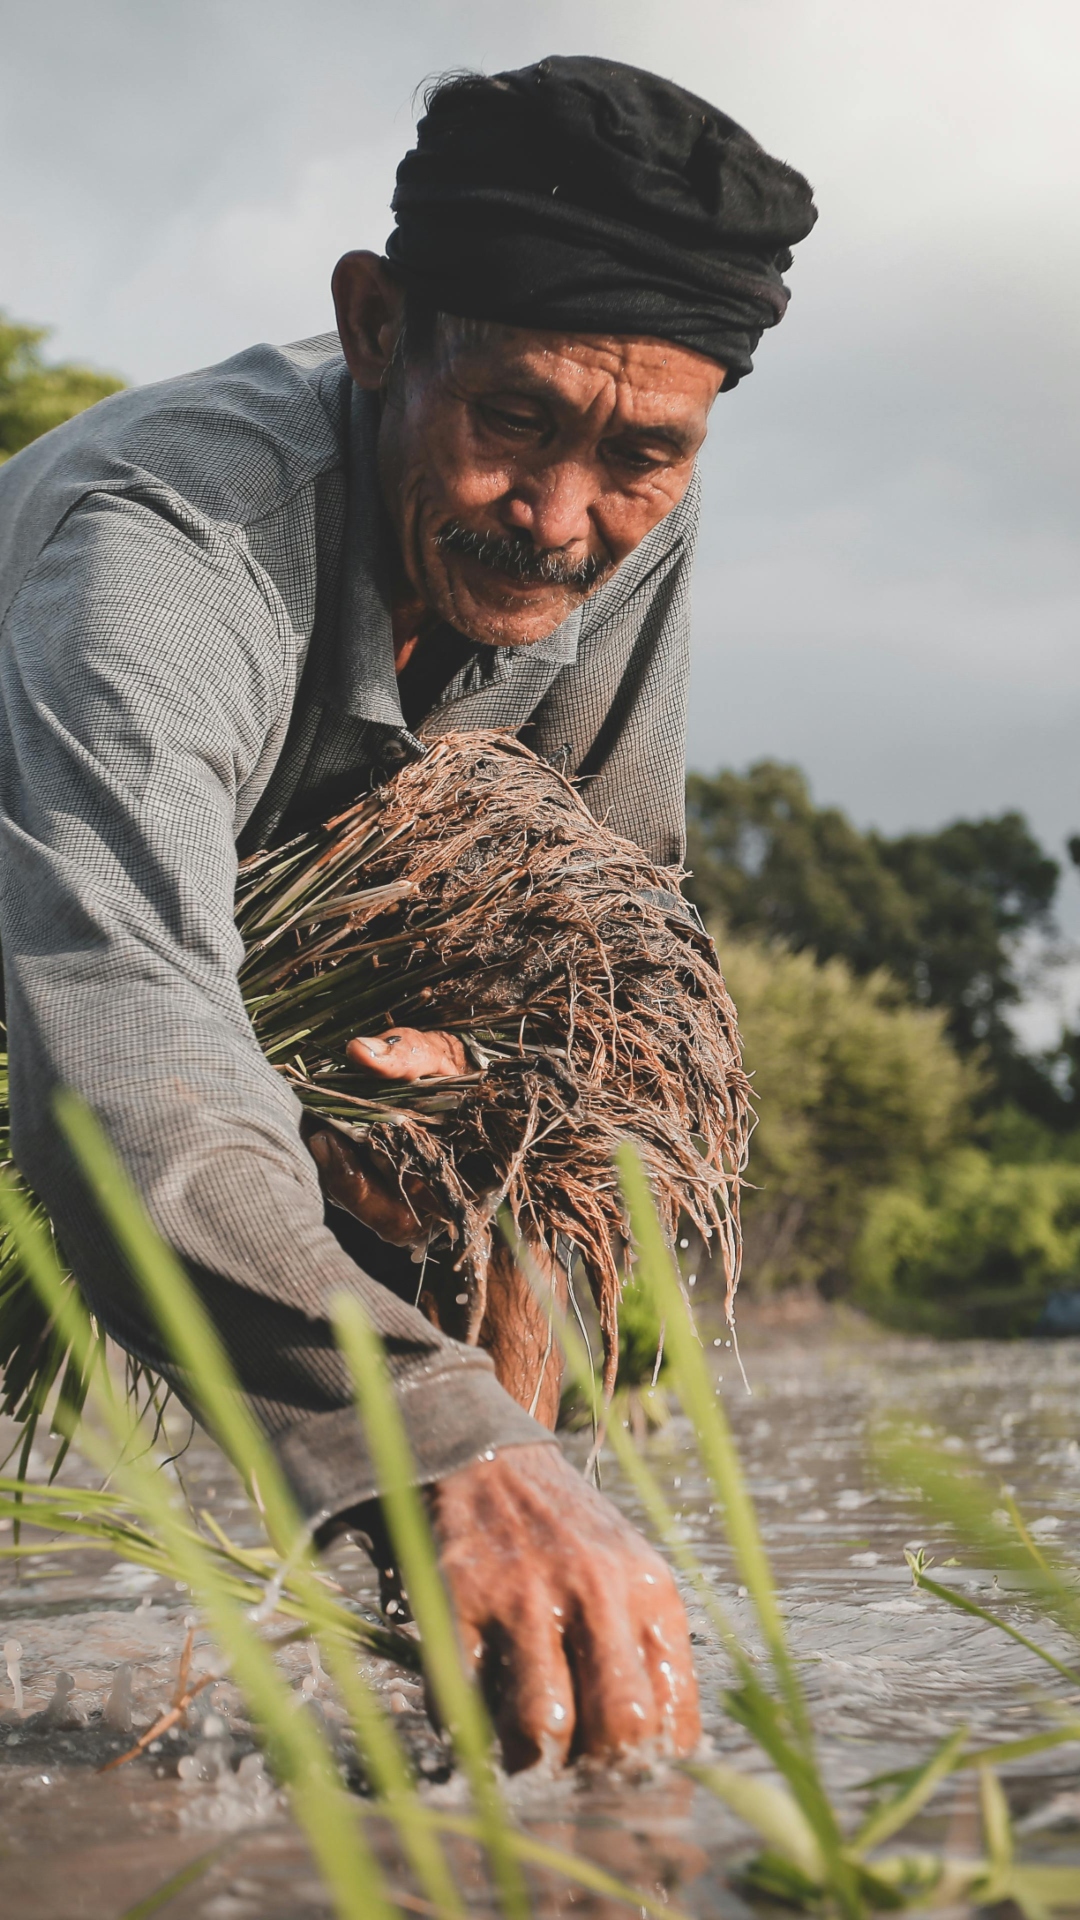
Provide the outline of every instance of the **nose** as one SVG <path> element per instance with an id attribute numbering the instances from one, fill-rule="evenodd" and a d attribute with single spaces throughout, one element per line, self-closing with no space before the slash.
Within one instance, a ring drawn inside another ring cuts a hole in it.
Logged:
<path id="1" fill-rule="evenodd" d="M 529 533 L 536 550 L 553 551 L 591 544 L 591 510 L 595 503 L 597 490 L 593 476 L 587 467 L 577 462 L 563 462 L 548 466 L 515 484 L 503 500 L 501 517 L 508 530 Z"/>

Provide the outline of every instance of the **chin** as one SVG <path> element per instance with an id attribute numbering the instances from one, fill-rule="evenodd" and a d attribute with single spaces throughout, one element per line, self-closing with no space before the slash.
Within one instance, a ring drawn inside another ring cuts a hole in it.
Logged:
<path id="1" fill-rule="evenodd" d="M 495 647 L 527 647 L 549 637 L 580 605 L 581 596 L 539 594 L 529 599 L 518 594 L 494 595 L 487 601 L 466 590 L 450 594 L 450 605 L 444 615 L 456 629 L 475 643 Z"/>

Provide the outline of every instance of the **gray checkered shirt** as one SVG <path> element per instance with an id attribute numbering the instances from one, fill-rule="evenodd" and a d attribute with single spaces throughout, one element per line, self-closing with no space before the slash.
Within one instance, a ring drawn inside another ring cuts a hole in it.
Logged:
<path id="1" fill-rule="evenodd" d="M 246 1388 L 308 1513 L 343 1510 L 371 1495 L 375 1483 L 325 1317 L 328 1297 L 342 1286 L 358 1294 L 386 1341 L 421 1479 L 434 1480 L 487 1448 L 549 1438 L 498 1386 L 486 1356 L 441 1336 L 408 1304 L 397 1258 L 322 1201 L 314 1166 L 300 1142 L 298 1102 L 257 1046 L 240 999 L 233 902 L 238 854 L 337 808 L 419 750 L 399 707 L 384 575 L 389 540 L 375 472 L 376 399 L 353 388 L 335 335 L 282 349 L 261 345 L 209 370 L 116 396 L 49 434 L 0 469 L 0 933 L 6 989 L 15 1159 L 49 1206 L 92 1310 L 128 1350 L 160 1365 L 158 1342 L 62 1148 L 51 1118 L 51 1090 L 63 1082 L 94 1107 L 163 1234 L 184 1259 L 221 1329 Z M 583 779 L 590 806 L 664 862 L 681 855 L 689 581 L 696 525 L 696 486 L 598 592 L 548 639 L 525 650 L 478 649 L 422 722 L 424 733 L 508 725 Z"/>

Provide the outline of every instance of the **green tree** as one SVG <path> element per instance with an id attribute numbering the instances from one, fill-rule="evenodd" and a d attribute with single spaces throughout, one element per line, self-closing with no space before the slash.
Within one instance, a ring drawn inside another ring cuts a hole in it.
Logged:
<path id="1" fill-rule="evenodd" d="M 705 915 L 719 914 L 733 930 L 756 932 L 823 960 L 840 957 L 860 976 L 886 968 L 916 1005 L 942 1008 L 952 1040 L 967 1055 L 980 1051 L 992 1068 L 994 1097 L 1012 1099 L 1055 1125 L 1071 1124 L 1073 1115 L 1046 1069 L 1021 1054 L 1006 1016 L 1022 995 L 1016 972 L 1016 950 L 1023 935 L 1048 930 L 1060 868 L 1039 846 L 1019 813 L 955 823 L 937 832 L 890 837 L 859 831 L 837 808 L 816 808 L 799 769 L 762 761 L 746 774 L 691 775 L 688 785 L 690 892 Z"/>
<path id="2" fill-rule="evenodd" d="M 1011 1336 L 1031 1333 L 1052 1290 L 1080 1286 L 1080 1165 L 1063 1161 L 1001 1166 L 989 1155 L 970 1147 L 953 1152 L 907 1188 L 892 1188 L 868 1197 L 864 1221 L 852 1253 L 853 1299 L 879 1319 L 901 1328 L 948 1336 Z"/>
<path id="3" fill-rule="evenodd" d="M 44 433 L 125 386 L 120 378 L 68 363 L 49 365 L 42 359 L 41 348 L 50 330 L 12 322 L 0 311 L 0 463 Z"/>
<path id="4" fill-rule="evenodd" d="M 736 1003 L 760 1119 L 752 1141 L 749 1174 L 754 1189 L 745 1196 L 746 1275 L 752 1286 L 819 1283 L 830 1293 L 849 1290 L 851 1248 L 862 1230 L 867 1194 L 883 1187 L 916 1182 L 969 1130 L 971 1102 L 978 1089 L 977 1069 L 961 1060 L 946 1036 L 943 1012 L 914 1007 L 884 972 L 860 980 L 839 957 L 819 965 L 812 955 L 733 936 L 716 930 L 724 974 Z"/>

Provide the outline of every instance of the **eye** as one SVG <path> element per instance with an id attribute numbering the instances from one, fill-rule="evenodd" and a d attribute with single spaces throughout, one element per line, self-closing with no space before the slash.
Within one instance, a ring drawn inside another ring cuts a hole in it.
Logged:
<path id="1" fill-rule="evenodd" d="M 484 421 L 495 430 L 513 434 L 519 434 L 537 431 L 542 426 L 537 414 L 527 409 L 516 408 L 511 405 L 495 405 L 487 402 L 480 410 Z"/>
<path id="2" fill-rule="evenodd" d="M 617 443 L 607 448 L 607 456 L 611 462 L 638 474 L 645 474 L 672 464 L 671 452 L 645 448 L 638 444 Z"/>

